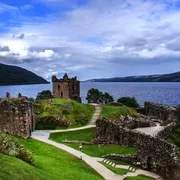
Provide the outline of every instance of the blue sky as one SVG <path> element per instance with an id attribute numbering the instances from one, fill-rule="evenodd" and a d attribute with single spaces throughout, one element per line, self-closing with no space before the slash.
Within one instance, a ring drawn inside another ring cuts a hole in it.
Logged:
<path id="1" fill-rule="evenodd" d="M 41 76 L 48 79 L 55 74 L 61 77 L 66 71 L 72 76 L 77 75 L 79 79 L 83 80 L 91 78 L 111 77 L 148 74 L 170 73 L 180 70 L 180 4 L 179 0 L 92 0 L 24 0 L 20 1 L 8 0 L 0 0 L 0 62 L 20 66 L 32 71 Z"/>

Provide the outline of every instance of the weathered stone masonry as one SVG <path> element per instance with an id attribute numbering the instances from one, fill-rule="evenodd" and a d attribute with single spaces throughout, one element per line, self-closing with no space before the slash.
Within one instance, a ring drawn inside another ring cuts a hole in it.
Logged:
<path id="1" fill-rule="evenodd" d="M 66 73 L 65 74 L 62 79 L 57 79 L 56 76 L 52 76 L 53 90 L 53 97 L 58 98 L 67 98 L 72 99 L 78 101 L 80 101 L 80 81 L 78 81 L 76 77 L 70 79 Z"/>
<path id="2" fill-rule="evenodd" d="M 0 101 L 0 132 L 3 132 L 22 137 L 26 138 L 30 137 L 32 131 L 34 130 L 35 126 L 35 117 L 32 103 L 28 101 L 25 99 L 12 99 L 14 100 L 8 99 L 4 99 Z"/>
<path id="3" fill-rule="evenodd" d="M 144 107 L 146 117 L 147 116 L 154 116 L 158 118 L 163 121 L 166 121 L 167 123 L 172 122 L 177 120 L 177 112 L 176 108 L 171 107 L 167 105 L 161 104 L 150 102 L 145 102 Z"/>
<path id="4" fill-rule="evenodd" d="M 123 128 L 120 126 L 104 118 L 103 118 L 96 121 L 96 133 L 97 141 L 99 141 L 99 143 L 114 143 L 123 145 L 128 146 L 135 146 L 137 149 L 137 158 L 143 165 L 147 166 L 148 160 L 150 158 L 153 163 L 152 171 L 168 179 L 175 180 L 179 180 L 180 178 L 180 162 L 178 158 L 178 148 L 174 145 L 173 145 L 162 139 L 157 138 L 138 132 L 128 129 Z"/>

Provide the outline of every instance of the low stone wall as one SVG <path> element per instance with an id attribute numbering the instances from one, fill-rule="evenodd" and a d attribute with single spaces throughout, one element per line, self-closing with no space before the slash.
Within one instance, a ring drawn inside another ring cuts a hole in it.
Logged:
<path id="1" fill-rule="evenodd" d="M 169 123 L 177 120 L 177 109 L 173 107 L 171 107 L 167 105 L 154 103 L 152 102 L 145 102 L 144 107 L 145 111 L 145 115 L 148 116 L 154 116 L 158 118 L 163 121 L 168 121 Z"/>
<path id="2" fill-rule="evenodd" d="M 14 99 L 8 99 L 8 98 L 0 101 L 0 131 L 14 135 L 20 136 L 26 138 L 30 137 L 31 133 L 31 131 L 33 131 L 35 127 L 35 117 L 33 108 L 32 103 L 28 101 L 25 99 L 18 99 L 12 98 Z"/>
<path id="3" fill-rule="evenodd" d="M 105 143 L 112 143 L 119 144 L 127 146 L 133 146 L 137 148 L 137 156 L 143 166 L 148 167 L 148 164 L 151 163 L 151 170 L 154 172 L 159 174 L 164 177 L 168 179 L 179 180 L 180 178 L 180 163 L 178 157 L 178 148 L 174 145 L 173 145 L 162 139 L 156 138 L 139 132 L 123 128 L 120 126 L 104 118 L 103 118 L 96 120 L 96 136 L 97 140 L 102 142 Z"/>
<path id="4" fill-rule="evenodd" d="M 156 122 L 155 124 L 154 122 L 149 120 L 150 119 L 144 118 L 137 118 L 129 117 L 127 120 L 126 118 L 125 116 L 124 121 L 123 119 L 121 125 L 123 128 L 132 129 L 147 127 L 151 127 L 156 126 Z"/>
<path id="5" fill-rule="evenodd" d="M 174 129 L 176 125 L 176 123 L 174 122 L 172 123 L 171 123 L 166 126 L 160 131 L 156 134 L 156 138 L 162 139 L 166 139 Z"/>
<path id="6" fill-rule="evenodd" d="M 87 145 L 91 145 L 96 144 L 92 141 L 85 141 L 71 140 L 64 140 L 61 142 L 65 143 L 78 144 Z"/>

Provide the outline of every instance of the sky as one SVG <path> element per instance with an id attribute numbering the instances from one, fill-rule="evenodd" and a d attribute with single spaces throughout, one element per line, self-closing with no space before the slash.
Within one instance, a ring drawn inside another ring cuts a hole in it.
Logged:
<path id="1" fill-rule="evenodd" d="M 81 80 L 96 78 L 121 77 L 135 75 L 160 74 L 169 73 L 180 71 L 180 0 L 16 0 L 0 0 L 0 63 L 19 66 L 27 69 L 47 79 L 51 79 L 51 75 L 56 75 L 60 78 L 65 72 L 72 76 L 76 76 Z"/>

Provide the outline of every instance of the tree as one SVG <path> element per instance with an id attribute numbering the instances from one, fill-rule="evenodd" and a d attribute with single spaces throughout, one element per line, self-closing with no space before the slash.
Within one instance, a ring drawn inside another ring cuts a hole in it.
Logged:
<path id="1" fill-rule="evenodd" d="M 117 102 L 121 103 L 126 106 L 136 108 L 140 107 L 139 106 L 139 105 L 136 99 L 134 98 L 136 97 L 122 97 L 118 99 Z"/>
<path id="2" fill-rule="evenodd" d="M 103 96 L 103 104 L 106 104 L 114 101 L 113 96 L 112 97 L 109 93 L 105 92 Z"/>
<path id="3" fill-rule="evenodd" d="M 104 94 L 100 91 L 98 89 L 92 88 L 93 89 L 89 89 L 87 95 L 86 99 L 88 102 L 89 103 L 97 103 L 106 104 L 110 102 L 113 102 L 114 100 L 113 98 L 109 93 L 105 92 Z"/>
<path id="4" fill-rule="evenodd" d="M 50 90 L 44 90 L 41 92 L 39 92 L 36 98 L 36 100 L 48 99 L 52 98 L 52 95 Z"/>
<path id="5" fill-rule="evenodd" d="M 86 99 L 88 102 L 89 103 L 99 103 L 98 100 L 99 102 L 99 98 L 103 95 L 100 93 L 103 93 L 98 90 L 99 89 L 91 88 L 93 89 L 89 89 L 87 95 Z"/>

